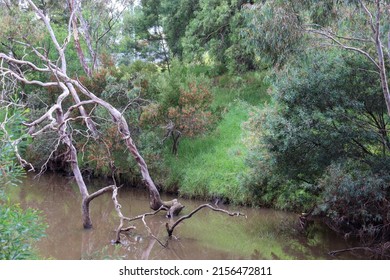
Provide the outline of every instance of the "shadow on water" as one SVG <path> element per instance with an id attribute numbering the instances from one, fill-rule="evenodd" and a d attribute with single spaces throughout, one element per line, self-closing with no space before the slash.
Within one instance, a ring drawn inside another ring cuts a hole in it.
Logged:
<path id="1" fill-rule="evenodd" d="M 175 230 L 174 235 L 165 248 L 149 235 L 142 222 L 137 220 L 134 225 L 138 228 L 122 236 L 122 244 L 114 246 L 111 242 L 115 237 L 115 230 L 119 223 L 109 193 L 94 200 L 91 204 L 91 214 L 94 225 L 93 230 L 83 230 L 81 220 L 81 201 L 77 187 L 72 180 L 53 174 L 48 174 L 35 181 L 32 177 L 26 178 L 20 187 L 9 188 L 11 198 L 25 208 L 29 207 L 38 209 L 42 211 L 49 226 L 46 232 L 47 236 L 38 243 L 38 250 L 42 258 L 65 259 L 208 259 L 331 259 L 329 251 L 347 248 L 346 242 L 321 225 L 314 225 L 306 234 L 298 233 L 294 226 L 298 215 L 274 210 L 226 206 L 229 211 L 241 211 L 247 215 L 247 219 L 240 217 L 231 217 L 205 209 L 200 211 L 190 219 L 183 222 Z M 147 192 L 143 189 L 121 188 L 118 199 L 122 206 L 122 212 L 129 217 L 150 212 Z M 164 214 L 147 217 L 147 222 L 153 234 L 162 242 L 168 241 L 165 226 L 167 220 Z M 205 202 L 180 199 L 185 206 L 183 213 L 185 214 Z M 100 187 L 105 183 L 97 180 L 89 183 L 90 186 Z M 351 255 L 342 255 L 341 257 L 350 259 L 355 258 Z M 168 196 L 162 197 L 167 200 L 172 198 Z"/>

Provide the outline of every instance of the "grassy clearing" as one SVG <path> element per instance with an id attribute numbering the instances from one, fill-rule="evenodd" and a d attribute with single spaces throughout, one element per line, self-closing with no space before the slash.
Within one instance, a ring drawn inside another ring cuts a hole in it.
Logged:
<path id="1" fill-rule="evenodd" d="M 248 151 L 242 142 L 243 134 L 242 123 L 247 120 L 252 107 L 263 103 L 266 96 L 266 86 L 263 81 L 264 74 L 252 74 L 244 78 L 241 77 L 226 81 L 220 80 L 221 86 L 214 89 L 214 102 L 212 106 L 222 112 L 221 120 L 213 131 L 204 136 L 193 139 L 182 139 L 179 146 L 179 153 L 176 157 L 170 153 L 169 148 L 165 152 L 165 160 L 164 165 L 168 167 L 169 172 L 165 177 L 163 184 L 167 190 L 177 189 L 182 196 L 191 197 L 199 197 L 207 199 L 217 197 L 226 199 L 234 203 L 243 203 L 246 199 L 246 194 L 242 187 L 240 178 L 249 171 L 244 162 Z"/>

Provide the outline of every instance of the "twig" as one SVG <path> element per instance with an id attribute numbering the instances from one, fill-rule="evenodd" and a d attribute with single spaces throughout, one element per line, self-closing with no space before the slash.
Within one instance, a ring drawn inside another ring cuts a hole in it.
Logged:
<path id="1" fill-rule="evenodd" d="M 366 251 L 368 251 L 372 253 L 376 253 L 374 252 L 376 251 L 371 248 L 367 247 L 354 247 L 350 248 L 347 248 L 338 250 L 330 251 L 328 254 L 332 256 L 334 256 L 341 253 L 355 251 L 361 250 Z"/>

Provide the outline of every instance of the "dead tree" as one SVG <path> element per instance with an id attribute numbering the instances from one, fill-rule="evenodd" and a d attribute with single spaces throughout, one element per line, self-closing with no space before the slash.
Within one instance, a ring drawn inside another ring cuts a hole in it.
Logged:
<path id="1" fill-rule="evenodd" d="M 46 52 L 27 43 L 23 43 L 40 61 L 40 67 L 28 60 L 17 60 L 4 53 L 0 53 L 1 66 L 0 67 L 0 76 L 10 76 L 22 84 L 38 86 L 44 88 L 54 87 L 58 88 L 61 92 L 57 97 L 56 103 L 49 108 L 46 113 L 37 119 L 25 124 L 29 128 L 29 132 L 31 136 L 35 137 L 49 130 L 55 131 L 58 135 L 58 142 L 66 146 L 68 153 L 68 161 L 82 197 L 83 202 L 82 205 L 83 227 L 88 228 L 93 227 L 89 213 L 89 204 L 93 199 L 110 190 L 105 189 L 90 195 L 81 173 L 77 158 L 77 152 L 69 125 L 75 119 L 71 114 L 74 110 L 78 110 L 80 114 L 77 118 L 84 120 L 87 127 L 90 132 L 97 137 L 98 133 L 91 117 L 87 113 L 83 106 L 90 104 L 103 107 L 112 117 L 113 123 L 116 127 L 126 147 L 133 156 L 139 167 L 142 178 L 149 192 L 150 202 L 150 206 L 154 211 L 163 206 L 168 210 L 173 206 L 179 203 L 177 200 L 167 201 L 162 201 L 159 192 L 150 175 L 146 162 L 139 153 L 137 148 L 132 139 L 127 122 L 120 111 L 107 102 L 98 97 L 93 93 L 83 86 L 81 82 L 68 76 L 67 69 L 67 63 L 65 52 L 68 43 L 71 39 L 72 31 L 69 23 L 68 37 L 62 46 L 58 41 L 47 16 L 43 14 L 31 0 L 27 0 L 29 6 L 43 23 L 55 47 L 58 54 L 58 62 L 53 62 L 46 56 Z M 7 67 L 10 64 L 22 66 L 30 71 L 45 73 L 55 77 L 56 81 L 45 82 L 37 80 L 32 80 L 22 73 L 18 73 Z M 66 100 L 74 104 L 64 111 L 63 103 Z M 83 101 L 79 98 L 78 93 L 83 94 Z"/>
<path id="2" fill-rule="evenodd" d="M 135 226 L 129 226 L 125 227 L 124 222 L 132 222 L 138 220 L 142 220 L 142 221 L 150 236 L 156 240 L 161 246 L 165 247 L 167 246 L 167 242 L 164 243 L 157 238 L 152 232 L 145 220 L 147 216 L 153 216 L 157 214 L 163 210 L 167 210 L 163 205 L 157 210 L 153 212 L 147 213 L 142 214 L 131 218 L 123 215 L 121 211 L 121 206 L 117 198 L 118 192 L 118 188 L 115 186 L 110 186 L 106 188 L 112 190 L 112 199 L 114 203 L 115 209 L 118 214 L 120 218 L 120 223 L 116 231 L 116 237 L 113 243 L 120 243 L 121 239 L 120 234 L 136 228 Z M 230 212 L 226 210 L 215 207 L 209 204 L 202 204 L 188 214 L 183 216 L 179 218 L 174 222 L 170 225 L 167 221 L 166 226 L 168 237 L 171 237 L 175 228 L 183 221 L 190 218 L 202 209 L 207 208 L 211 209 L 213 211 L 220 212 L 226 214 L 230 216 L 244 216 L 246 219 L 246 215 L 239 212 Z M 168 211 L 175 211 L 174 208 L 176 207 L 171 207 Z M 173 218 L 173 213 L 169 214 L 166 214 Z M 174 204 L 176 206 L 179 204 Z M 181 211 L 181 207 L 179 211 Z"/>

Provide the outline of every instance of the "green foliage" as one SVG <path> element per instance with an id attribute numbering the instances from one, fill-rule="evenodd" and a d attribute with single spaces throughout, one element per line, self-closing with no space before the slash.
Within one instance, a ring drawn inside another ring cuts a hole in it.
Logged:
<path id="1" fill-rule="evenodd" d="M 325 167 L 338 158 L 349 157 L 369 158 L 376 155 L 381 156 L 383 142 L 376 137 L 377 129 L 383 129 L 386 124 L 381 121 L 384 117 L 385 108 L 376 74 L 366 70 L 366 62 L 359 57 L 342 57 L 336 53 L 333 57 L 328 54 L 317 54 L 307 59 L 307 63 L 297 70 L 292 70 L 287 74 L 289 78 L 280 80 L 275 98 L 280 105 L 279 112 L 280 119 L 276 118 L 268 122 L 269 127 L 274 129 L 274 134 L 266 140 L 275 156 L 280 170 L 291 178 L 300 178 L 310 181 L 322 173 Z M 371 125 L 362 127 L 362 122 Z"/>
<path id="2" fill-rule="evenodd" d="M 204 53 L 209 52 L 216 61 L 224 61 L 224 52 L 230 45 L 230 30 L 229 23 L 231 18 L 237 10 L 237 8 L 234 4 L 238 1 L 225 0 L 205 1 L 200 0 L 199 3 L 199 11 L 197 11 L 196 16 L 189 24 L 186 31 L 186 35 L 183 41 L 183 47 L 186 54 L 189 59 L 196 59 L 201 60 Z"/>
<path id="3" fill-rule="evenodd" d="M 213 122 L 213 117 L 211 113 L 210 107 L 213 97 L 210 88 L 210 80 L 203 74 L 197 75 L 192 73 L 191 69 L 174 62 L 172 65 L 172 69 L 171 73 L 162 73 L 157 79 L 155 86 L 159 93 L 157 102 L 152 103 L 144 108 L 141 118 L 141 122 L 145 125 L 165 125 L 171 121 L 174 125 L 175 129 L 179 130 L 183 136 L 187 136 L 192 137 L 207 132 Z"/>
<path id="4" fill-rule="evenodd" d="M 45 227 L 37 211 L 31 209 L 23 210 L 19 205 L 11 204 L 8 199 L 4 191 L 4 186 L 17 184 L 24 171 L 20 165 L 16 160 L 14 145 L 18 145 L 14 140 L 20 139 L 23 135 L 21 122 L 24 120 L 23 113 L 18 109 L 12 109 L 9 107 L 2 107 L 0 113 L 0 120 L 2 127 L 0 131 L 0 260 L 29 259 L 36 257 L 32 248 L 33 241 L 40 239 L 43 235 Z M 19 148 L 20 153 L 25 149 L 21 144 Z"/>
<path id="5" fill-rule="evenodd" d="M 9 260 L 32 259 L 37 257 L 37 256 L 33 249 L 33 243 L 44 236 L 45 225 L 42 220 L 40 212 L 31 209 L 23 210 L 19 206 L 4 200 L 0 207 L 0 260 Z"/>
<path id="6" fill-rule="evenodd" d="M 0 162 L 0 184 L 3 186 L 10 185 L 14 185 L 20 182 L 19 181 L 20 176 L 24 175 L 24 173 L 22 169 L 19 164 L 20 163 L 15 162 L 15 157 L 13 148 L 10 145 L 4 144 L 0 146 L 1 161 Z M 0 132 L 0 136 L 1 138 L 1 134 Z"/>
<path id="7" fill-rule="evenodd" d="M 15 159 L 15 148 L 17 148 L 19 152 L 23 154 L 29 141 L 29 137 L 22 131 L 22 123 L 25 119 L 24 112 L 20 109 L 7 106 L 8 107 L 2 107 L 0 111 L 0 122 L 1 126 L 0 133 L 0 186 L 14 185 L 19 183 L 19 178 L 24 175 L 24 171 L 20 165 Z M 18 100 L 12 100 L 16 102 Z"/>
<path id="8" fill-rule="evenodd" d="M 146 60 L 158 63 L 164 62 L 169 64 L 169 52 L 165 40 L 165 35 L 162 29 L 162 12 L 161 1 L 142 0 L 142 8 L 138 6 L 132 9 L 132 11 L 125 14 L 123 33 L 126 35 L 122 38 L 123 52 L 132 52 L 133 57 L 138 59 L 140 57 L 144 60 Z"/>
<path id="9" fill-rule="evenodd" d="M 38 42 L 44 38 L 41 31 L 43 26 L 41 22 L 36 20 L 33 12 L 29 11 L 23 11 L 22 14 L 19 6 L 15 1 L 11 1 L 7 8 L 4 3 L 0 3 L 0 27 L 2 31 L 0 34 L 0 51 L 7 53 L 12 50 L 16 47 L 21 50 L 23 47 L 18 48 L 16 43 L 12 40 L 23 41 L 23 39 L 31 43 Z"/>
<path id="10" fill-rule="evenodd" d="M 163 20 L 163 25 L 164 31 L 169 48 L 173 55 L 181 59 L 183 55 L 183 50 L 182 41 L 185 35 L 186 28 L 191 20 L 196 16 L 196 12 L 199 8 L 199 0 L 163 0 L 161 5 L 162 5 L 164 15 Z"/>
<path id="11" fill-rule="evenodd" d="M 377 132 L 386 130 L 386 116 L 380 88 L 376 74 L 367 69 L 367 63 L 360 57 L 342 55 L 338 52 L 309 54 L 299 61 L 299 67 L 291 67 L 278 75 L 273 95 L 273 105 L 265 111 L 260 112 L 251 118 L 248 127 L 251 131 L 248 137 L 249 144 L 256 148 L 249 151 L 248 164 L 253 167 L 252 176 L 247 183 L 251 192 L 267 205 L 278 205 L 283 208 L 296 209 L 306 209 L 315 202 L 320 192 L 315 183 L 332 163 L 348 158 L 359 159 L 371 165 L 374 173 L 378 166 L 379 159 L 388 157 L 387 134 L 383 134 L 378 138 Z"/>
<path id="12" fill-rule="evenodd" d="M 336 14 L 336 9 L 335 5 L 338 5 L 333 1 L 325 0 L 327 1 L 307 1 L 310 7 L 309 6 L 310 12 L 310 17 L 313 22 L 313 23 L 318 24 L 322 26 L 325 26 L 331 23 L 334 18 L 335 20 Z"/>
<path id="13" fill-rule="evenodd" d="M 300 50 L 299 45 L 302 39 L 301 23 L 298 15 L 296 11 L 298 4 L 291 1 L 267 1 L 263 4 L 259 4 L 254 7 L 250 6 L 243 8 L 241 12 L 243 19 L 243 23 L 239 29 L 240 35 L 240 40 L 243 41 L 243 49 L 247 52 L 254 53 L 258 57 L 264 60 L 273 63 L 283 64 L 293 54 Z"/>
<path id="14" fill-rule="evenodd" d="M 370 166 L 351 160 L 345 162 L 332 164 L 326 171 L 324 175 L 318 183 L 318 187 L 323 191 L 321 201 L 317 208 L 317 214 L 326 216 L 331 227 L 337 231 L 350 235 L 360 237 L 363 242 L 367 243 L 380 240 L 384 242 L 389 241 L 385 234 L 389 230 L 388 226 L 390 219 L 389 213 L 390 205 L 388 201 L 390 194 L 389 188 L 390 178 L 387 171 L 389 167 L 389 163 L 382 165 L 383 170 L 376 173 L 372 171 Z"/>
<path id="15" fill-rule="evenodd" d="M 158 54 L 161 46 L 152 47 L 163 39 L 161 34 L 154 35 L 149 31 L 156 27 L 163 27 L 164 37 L 169 47 L 169 51 L 180 59 L 187 61 L 204 63 L 224 67 L 235 73 L 243 73 L 249 70 L 255 70 L 263 67 L 269 63 L 285 63 L 290 56 L 298 51 L 302 37 L 301 16 L 297 11 L 308 9 L 310 5 L 288 1 L 246 1 L 238 0 L 190 1 L 172 1 L 163 0 L 159 1 L 142 1 L 143 7 L 133 14 L 125 25 L 126 33 L 130 35 L 124 40 L 133 40 L 131 48 L 142 52 L 143 48 L 152 57 Z"/>

